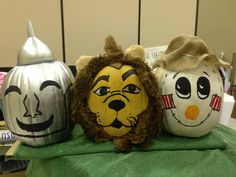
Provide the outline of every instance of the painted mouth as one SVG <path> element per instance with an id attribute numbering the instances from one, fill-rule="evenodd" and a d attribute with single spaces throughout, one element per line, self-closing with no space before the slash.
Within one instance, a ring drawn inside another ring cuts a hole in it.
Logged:
<path id="1" fill-rule="evenodd" d="M 124 127 L 123 123 L 116 118 L 112 123 L 110 126 L 111 126 L 118 129 L 122 127 L 123 125 Z"/>
<path id="2" fill-rule="evenodd" d="M 170 110 L 172 114 L 172 115 L 177 121 L 177 122 L 186 127 L 196 127 L 202 124 L 210 117 L 212 109 L 211 110 L 209 114 L 208 114 L 206 118 L 205 118 L 200 122 L 194 125 L 189 125 L 185 124 L 178 119 L 175 115 L 175 113 L 171 110 Z"/>
<path id="3" fill-rule="evenodd" d="M 21 129 L 22 129 L 29 132 L 39 132 L 44 130 L 50 127 L 52 124 L 54 117 L 52 114 L 49 119 L 47 121 L 40 123 L 30 124 L 26 124 L 17 119 L 16 117 L 17 123 Z"/>
<path id="4" fill-rule="evenodd" d="M 116 118 L 114 120 L 110 125 L 106 126 L 104 126 L 100 124 L 99 125 L 103 127 L 111 127 L 119 129 L 122 127 L 127 127 L 125 128 L 134 127 L 135 126 L 137 122 L 136 121 L 135 117 L 129 117 L 128 119 L 130 123 L 130 125 L 128 126 L 124 124 Z"/>

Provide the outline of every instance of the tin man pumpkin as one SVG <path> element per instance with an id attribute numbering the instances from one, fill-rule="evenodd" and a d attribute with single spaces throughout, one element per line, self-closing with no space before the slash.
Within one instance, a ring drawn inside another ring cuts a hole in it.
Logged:
<path id="1" fill-rule="evenodd" d="M 205 135 L 210 132 L 217 122 L 219 117 L 222 103 L 223 91 L 223 82 L 219 71 L 219 67 L 230 67 L 229 63 L 227 63 L 219 59 L 214 55 L 203 41 L 203 40 L 196 36 L 186 35 L 182 35 L 173 39 L 168 46 L 166 51 L 156 62 L 154 67 L 159 66 L 156 70 L 155 73 L 158 79 L 160 88 L 162 102 L 165 109 L 164 114 L 164 128 L 171 133 L 176 135 L 190 137 L 199 137 Z"/>
<path id="2" fill-rule="evenodd" d="M 69 136 L 72 128 L 69 118 L 70 86 L 71 88 L 74 79 L 70 70 L 64 63 L 55 60 L 50 49 L 42 42 L 34 36 L 31 23 L 29 21 L 28 28 L 28 33 L 29 37 L 18 54 L 18 58 L 17 65 L 8 73 L 3 85 L 2 96 L 4 117 L 11 132 L 12 131 L 16 138 L 26 144 L 33 146 L 41 146 L 61 141 L 62 140 Z"/>
<path id="3" fill-rule="evenodd" d="M 124 55 L 123 51 L 116 43 L 113 37 L 111 36 L 106 38 L 105 47 L 105 53 L 103 56 L 95 57 L 80 57 L 76 63 L 78 72 L 73 89 L 72 116 L 76 122 L 81 124 L 89 138 L 99 141 L 113 140 L 119 150 L 126 150 L 130 149 L 132 145 L 143 145 L 148 143 L 160 130 L 162 115 L 162 109 L 160 101 L 159 103 L 158 87 L 154 76 L 150 69 L 144 61 L 144 50 L 141 46 L 135 45 L 130 47 Z M 81 67 L 82 63 L 87 63 L 85 67 Z"/>

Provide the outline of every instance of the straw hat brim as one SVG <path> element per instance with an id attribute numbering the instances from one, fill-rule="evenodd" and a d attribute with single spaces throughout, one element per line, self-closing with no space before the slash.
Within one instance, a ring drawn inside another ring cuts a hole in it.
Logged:
<path id="1" fill-rule="evenodd" d="M 225 68 L 230 68 L 230 63 L 224 61 L 219 58 L 214 54 L 211 51 L 203 40 L 197 36 L 189 35 L 180 35 L 172 40 L 168 46 L 168 47 L 164 54 L 159 57 L 156 61 L 153 66 L 153 68 L 158 67 L 158 66 L 171 71 L 175 71 L 177 72 L 190 69 L 196 68 L 200 63 L 204 61 L 212 63 L 214 65 L 219 68 L 221 66 Z"/>
<path id="2" fill-rule="evenodd" d="M 153 66 L 154 68 L 159 67 L 160 67 L 167 70 L 179 72 L 181 71 L 188 70 L 195 68 L 202 62 L 205 61 L 209 62 L 213 64 L 217 67 L 229 68 L 231 67 L 229 63 L 224 61 L 220 59 L 214 54 L 204 54 L 200 56 L 193 56 L 185 54 L 175 59 L 171 59 L 175 56 L 171 56 L 163 54 L 154 64 Z"/>

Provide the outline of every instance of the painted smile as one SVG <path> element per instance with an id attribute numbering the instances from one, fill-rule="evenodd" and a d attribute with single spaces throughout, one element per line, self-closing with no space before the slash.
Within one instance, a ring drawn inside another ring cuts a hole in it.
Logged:
<path id="1" fill-rule="evenodd" d="M 134 127 L 136 124 L 136 118 L 134 117 L 129 117 L 128 119 L 130 123 L 130 125 L 129 126 L 125 125 L 120 121 L 116 118 L 114 120 L 110 125 L 106 126 L 104 126 L 100 124 L 99 125 L 103 127 L 111 127 L 119 129 L 122 127 L 127 127 L 125 128 Z"/>
<path id="2" fill-rule="evenodd" d="M 205 117 L 207 118 L 205 118 L 200 122 L 195 125 L 189 125 L 185 124 L 178 119 L 173 111 L 174 110 L 170 110 L 172 114 L 172 115 L 177 121 L 177 122 L 186 127 L 196 127 L 202 124 L 210 117 L 212 109 L 211 109 L 210 113 Z"/>
<path id="3" fill-rule="evenodd" d="M 26 124 L 17 119 L 16 117 L 17 123 L 21 129 L 22 129 L 29 132 L 39 132 L 44 130 L 50 127 L 52 124 L 54 117 L 52 114 L 49 119 L 47 121 L 40 123 L 30 124 Z"/>
<path id="4" fill-rule="evenodd" d="M 124 126 L 121 121 L 120 121 L 116 118 L 112 123 L 110 126 L 111 126 L 118 129 L 122 127 L 123 126 Z"/>

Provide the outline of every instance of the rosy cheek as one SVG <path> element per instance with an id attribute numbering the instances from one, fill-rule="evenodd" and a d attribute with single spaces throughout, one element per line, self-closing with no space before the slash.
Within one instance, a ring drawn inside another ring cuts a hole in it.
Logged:
<path id="1" fill-rule="evenodd" d="M 211 101 L 210 106 L 213 110 L 218 111 L 220 111 L 222 100 L 223 99 L 219 96 L 215 94 L 214 96 L 213 94 Z"/>
<path id="2" fill-rule="evenodd" d="M 162 102 L 164 109 L 171 109 L 176 107 L 173 100 L 173 94 L 170 94 L 166 95 L 161 95 Z"/>

